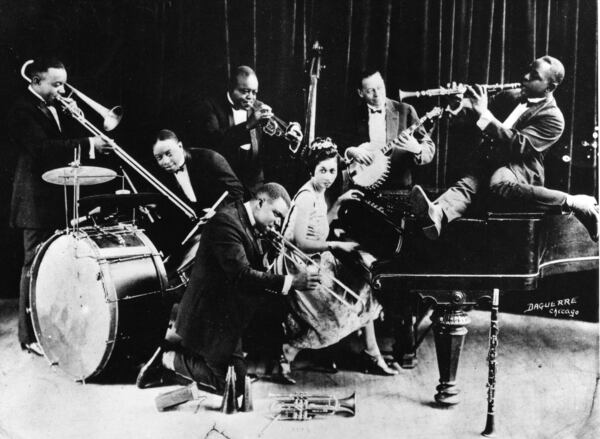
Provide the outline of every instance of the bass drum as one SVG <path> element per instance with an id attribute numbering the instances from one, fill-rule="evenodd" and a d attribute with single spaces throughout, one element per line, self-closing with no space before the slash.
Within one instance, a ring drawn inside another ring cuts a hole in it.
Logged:
<path id="1" fill-rule="evenodd" d="M 106 228 L 81 228 L 77 232 L 65 231 L 57 233 L 42 245 L 32 265 L 30 291 L 31 315 L 36 336 L 48 360 L 76 380 L 85 380 L 103 373 L 118 371 L 147 360 L 163 338 L 168 324 L 168 310 L 164 298 L 167 282 L 165 270 L 160 256 L 151 241 L 139 230 L 132 226 L 120 225 Z"/>

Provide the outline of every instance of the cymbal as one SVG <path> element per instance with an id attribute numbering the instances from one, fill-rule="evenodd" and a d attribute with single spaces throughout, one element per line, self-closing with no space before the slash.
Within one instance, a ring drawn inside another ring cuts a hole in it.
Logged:
<path id="1" fill-rule="evenodd" d="M 60 185 L 74 185 L 76 176 L 79 185 L 93 185 L 108 182 L 116 177 L 116 172 L 107 168 L 87 166 L 72 167 L 67 167 L 57 168 L 46 172 L 42 175 L 42 179 L 49 183 Z"/>
<path id="2" fill-rule="evenodd" d="M 98 206 L 104 209 L 116 208 L 121 209 L 129 209 L 144 205 L 153 204 L 159 202 L 161 198 L 161 195 L 157 193 L 134 193 L 132 194 L 103 194 L 83 197 L 79 199 L 79 203 L 80 209 L 86 210 L 90 210 Z"/>

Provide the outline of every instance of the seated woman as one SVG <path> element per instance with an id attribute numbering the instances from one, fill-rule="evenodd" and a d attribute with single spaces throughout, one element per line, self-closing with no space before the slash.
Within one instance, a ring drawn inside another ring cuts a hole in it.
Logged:
<path id="1" fill-rule="evenodd" d="M 338 171 L 338 156 L 337 148 L 330 138 L 317 138 L 306 150 L 305 159 L 311 174 L 311 179 L 301 187 L 295 196 L 289 213 L 284 223 L 283 232 L 285 238 L 297 246 L 319 264 L 321 271 L 330 273 L 360 296 L 363 305 L 358 304 L 352 309 L 328 292 L 326 287 L 335 288 L 330 276 L 321 275 L 323 285 L 314 290 L 290 292 L 288 298 L 291 311 L 285 322 L 287 342 L 282 347 L 280 366 L 281 379 L 289 383 L 295 383 L 290 376 L 290 363 L 302 349 L 318 349 L 332 345 L 351 333 L 362 328 L 366 347 L 361 356 L 364 370 L 369 373 L 392 375 L 398 373 L 387 365 L 381 354 L 375 337 L 374 322 L 381 312 L 381 306 L 373 297 L 370 287 L 364 279 L 344 268 L 331 251 L 354 252 L 358 246 L 356 242 L 328 241 L 330 223 L 336 216 L 341 202 L 346 199 L 356 198 L 362 194 L 356 190 L 350 190 L 342 195 L 328 208 L 325 198 L 325 192 L 335 181 Z M 288 262 L 287 266 L 293 269 L 293 265 Z M 337 292 L 343 294 L 343 290 Z"/>

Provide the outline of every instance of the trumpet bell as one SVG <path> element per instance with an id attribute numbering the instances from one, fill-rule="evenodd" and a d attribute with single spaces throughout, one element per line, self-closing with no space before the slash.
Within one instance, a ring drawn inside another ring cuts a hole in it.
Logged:
<path id="1" fill-rule="evenodd" d="M 352 417 L 356 415 L 356 391 L 353 394 L 345 398 L 338 399 L 338 409 L 335 411 L 339 413 L 344 413 Z"/>

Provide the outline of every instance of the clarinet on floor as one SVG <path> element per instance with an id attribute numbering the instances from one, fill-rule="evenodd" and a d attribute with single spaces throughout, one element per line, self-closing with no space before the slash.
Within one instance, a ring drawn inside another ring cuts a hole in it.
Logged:
<path id="1" fill-rule="evenodd" d="M 495 393 L 496 371 L 496 362 L 498 339 L 498 319 L 499 297 L 499 289 L 494 289 L 493 291 L 489 340 L 488 363 L 489 368 L 488 373 L 488 381 L 487 385 L 488 391 L 488 404 L 486 424 L 484 430 L 481 434 L 487 437 L 495 437 Z"/>

